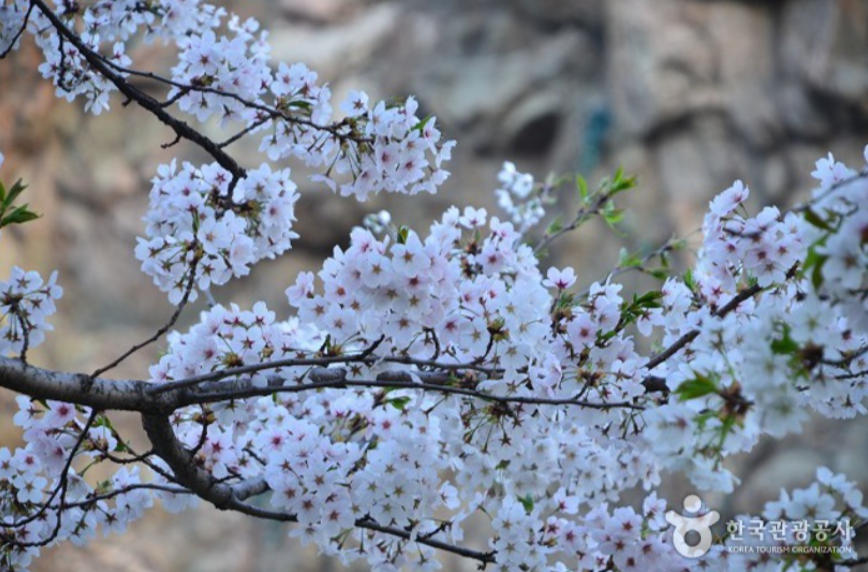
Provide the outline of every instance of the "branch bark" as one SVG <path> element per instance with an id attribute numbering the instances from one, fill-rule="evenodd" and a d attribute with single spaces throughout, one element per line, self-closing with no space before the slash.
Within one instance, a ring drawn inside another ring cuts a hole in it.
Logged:
<path id="1" fill-rule="evenodd" d="M 102 410 L 119 410 L 147 412 L 164 410 L 171 402 L 171 397 L 165 398 L 150 395 L 147 391 L 148 383 L 141 381 L 95 378 L 83 373 L 71 373 L 52 371 L 28 365 L 20 360 L 0 356 L 0 386 L 37 399 L 47 399 L 74 403 Z"/>

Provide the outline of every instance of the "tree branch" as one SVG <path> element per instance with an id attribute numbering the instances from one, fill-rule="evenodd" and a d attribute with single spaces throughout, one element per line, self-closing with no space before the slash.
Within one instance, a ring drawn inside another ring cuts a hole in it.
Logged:
<path id="1" fill-rule="evenodd" d="M 80 374 L 53 371 L 27 365 L 20 360 L 0 356 L 0 386 L 37 399 L 47 399 L 78 404 L 101 410 L 120 410 L 144 412 L 164 410 L 171 404 L 171 399 L 162 399 L 147 393 L 146 389 L 150 384 L 142 381 L 124 380 L 109 380 L 101 378 L 92 378 L 86 374 Z"/>
<path id="2" fill-rule="evenodd" d="M 430 383 L 408 380 L 409 372 L 393 372 L 400 375 L 379 377 L 375 380 L 346 380 L 344 375 L 333 374 L 324 380 L 295 385 L 270 385 L 266 387 L 256 387 L 248 383 L 245 388 L 230 384 L 223 390 L 217 386 L 212 391 L 208 388 L 181 396 L 182 401 L 190 400 L 192 405 L 271 395 L 278 393 L 294 393 L 331 388 L 349 388 L 354 387 L 369 388 L 417 390 L 476 398 L 488 402 L 522 405 L 574 406 L 602 410 L 619 408 L 639 410 L 644 410 L 643 406 L 630 402 L 592 402 L 570 398 L 551 398 L 524 396 L 506 396 L 496 395 L 473 389 L 439 383 Z M 323 373 L 336 372 L 341 370 L 327 369 Z"/>
<path id="3" fill-rule="evenodd" d="M 13 49 L 16 43 L 19 39 L 27 27 L 31 16 L 34 5 L 35 4 L 31 3 L 28 8 L 21 26 L 15 35 L 12 39 L 7 47 L 0 55 L 0 59 L 5 59 Z"/>
<path id="4" fill-rule="evenodd" d="M 166 112 L 160 102 L 132 85 L 105 63 L 100 55 L 89 48 L 46 4 L 43 0 L 30 0 L 43 13 L 61 37 L 70 42 L 82 55 L 90 66 L 111 82 L 123 95 L 151 113 L 160 121 L 172 129 L 178 137 L 193 142 L 204 150 L 236 179 L 244 178 L 247 172 L 217 144 L 191 127 L 185 122 L 178 119 Z"/>
<path id="5" fill-rule="evenodd" d="M 699 336 L 701 330 L 695 329 L 685 334 L 664 350 L 652 357 L 644 366 L 650 371 L 670 358 Z M 722 318 L 734 310 L 743 302 L 759 293 L 763 289 L 757 284 L 754 285 L 741 291 L 736 295 L 725 305 L 712 314 L 716 317 Z"/>
<path id="6" fill-rule="evenodd" d="M 163 392 L 153 391 L 161 385 L 138 380 L 112 380 L 91 377 L 87 375 L 53 371 L 28 365 L 16 359 L 0 357 L 0 386 L 37 399 L 48 399 L 79 404 L 102 410 L 117 410 L 134 411 L 145 414 L 167 414 L 182 407 L 282 393 L 293 393 L 330 388 L 360 387 L 389 389 L 399 388 L 452 394 L 509 404 L 544 405 L 568 405 L 598 409 L 624 408 L 642 410 L 643 406 L 628 402 L 591 402 L 570 398 L 549 398 L 526 396 L 498 396 L 467 387 L 447 385 L 451 378 L 441 372 L 384 372 L 375 380 L 346 380 L 347 371 L 340 368 L 314 368 L 307 374 L 312 381 L 304 384 L 284 385 L 285 379 L 274 376 L 266 387 L 256 387 L 250 379 L 223 382 L 203 383 L 194 388 L 182 385 Z"/>
<path id="7" fill-rule="evenodd" d="M 149 338 L 133 346 L 109 364 L 94 371 L 90 376 L 94 378 L 116 367 L 130 356 L 145 347 L 156 341 L 172 328 L 180 317 L 189 300 L 196 278 L 196 273 L 200 259 L 197 255 L 190 263 L 188 271 L 190 274 L 182 298 L 167 323 L 162 326 Z M 194 250 L 197 246 L 198 240 L 194 239 L 192 246 Z"/>
<path id="8" fill-rule="evenodd" d="M 144 415 L 142 419 L 144 428 L 157 454 L 169 465 L 182 485 L 190 489 L 193 493 L 222 510 L 231 510 L 255 517 L 283 522 L 297 522 L 295 515 L 262 509 L 243 502 L 245 498 L 269 491 L 264 479 L 255 479 L 232 485 L 218 482 L 208 473 L 197 466 L 190 454 L 177 439 L 167 416 L 161 415 Z M 449 544 L 438 540 L 417 538 L 416 542 L 476 560 L 483 564 L 494 563 L 494 553 L 485 553 Z M 406 540 L 412 540 L 413 536 L 411 531 L 380 525 L 369 518 L 356 520 L 357 527 L 397 537 Z"/>

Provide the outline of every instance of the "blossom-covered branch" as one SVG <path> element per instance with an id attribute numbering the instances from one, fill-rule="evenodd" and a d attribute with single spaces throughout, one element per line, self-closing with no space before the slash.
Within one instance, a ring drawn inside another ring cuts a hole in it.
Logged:
<path id="1" fill-rule="evenodd" d="M 239 307 L 211 289 L 252 272 L 259 261 L 285 255 L 298 236 L 292 225 L 304 203 L 285 158 L 313 167 L 323 188 L 362 200 L 381 191 L 410 194 L 435 191 L 445 180 L 453 141 L 443 141 L 434 117 L 418 117 L 416 99 L 375 103 L 356 90 L 333 113 L 330 88 L 302 63 L 271 62 L 267 36 L 256 23 L 199 0 L 61 2 L 13 0 L 0 7 L 0 53 L 6 56 L 31 37 L 46 58 L 39 71 L 70 101 L 81 97 L 92 114 L 109 110 L 113 92 L 141 106 L 175 134 L 167 149 L 184 140 L 207 152 L 212 162 L 199 165 L 173 160 L 157 169 L 135 254 L 145 272 L 177 308 L 163 328 L 91 375 L 52 371 L 27 363 L 27 351 L 43 341 L 62 293 L 56 279 L 16 268 L 0 290 L 0 387 L 16 392 L 23 447 L 0 450 L 0 568 L 25 569 L 42 547 L 65 541 L 84 543 L 101 531 L 122 532 L 158 500 L 170 511 L 185 510 L 200 500 L 247 516 L 292 523 L 292 534 L 347 562 L 362 558 L 375 570 L 433 569 L 442 550 L 503 570 L 683 570 L 686 561 L 667 531 L 666 504 L 655 492 L 665 471 L 683 472 L 700 491 L 732 492 L 739 482 L 726 463 L 731 454 L 750 451 L 761 438 L 799 431 L 811 411 L 834 418 L 868 413 L 868 171 L 851 169 L 829 157 L 816 162 L 813 198 L 787 214 L 768 206 L 751 216 L 746 205 L 750 190 L 739 180 L 710 202 L 695 263 L 682 273 L 669 268 L 667 254 L 684 242 L 673 240 L 644 256 L 624 254 L 599 281 L 580 268 L 542 266 L 540 258 L 552 242 L 596 216 L 613 227 L 620 222 L 619 196 L 637 184 L 620 170 L 591 191 L 583 178 L 537 180 L 505 162 L 495 193 L 502 214 L 470 206 L 449 208 L 424 230 L 393 224 L 387 212 L 368 217 L 326 261 L 284 285 L 288 308 Z M 848 530 L 863 531 L 868 512 L 854 483 L 821 467 L 814 484 L 766 503 L 761 519 L 842 520 L 840 531 L 785 539 L 804 550 L 769 554 L 738 551 L 736 534 L 730 529 L 691 564 L 713 570 L 849 567 L 861 563 Z M 169 72 L 138 70 L 125 49 L 130 39 L 162 40 L 177 47 L 177 61 Z M 166 334 L 165 351 L 141 379 L 109 380 L 101 375 Z M 19 202 L 24 186 L 0 187 L 0 226 L 29 223 L 38 216 Z M 138 412 L 150 446 L 140 454 L 111 422 L 114 411 Z M 539 231 L 566 180 L 574 181 L 580 204 L 566 224 L 556 217 Z M 208 309 L 188 331 L 170 331 L 200 291 L 210 296 Z M 629 268 L 642 270 L 663 284 L 647 291 L 630 291 L 617 281 Z M 243 166 L 228 153 L 232 144 L 253 138 L 258 142 L 262 162 Z M 487 545 L 466 542 L 463 532 L 472 514 L 487 522 Z M 622 493 L 641 485 L 648 493 L 641 509 L 623 504 Z M 218 141 L 204 135 L 198 124 L 217 117 L 227 135 Z M 167 91 L 156 97 L 128 81 L 131 76 L 152 80 Z M 107 480 L 92 477 L 97 465 L 115 469 Z"/>

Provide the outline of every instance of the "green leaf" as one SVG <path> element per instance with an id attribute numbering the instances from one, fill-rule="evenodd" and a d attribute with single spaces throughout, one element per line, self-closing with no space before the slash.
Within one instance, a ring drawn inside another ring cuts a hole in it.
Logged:
<path id="1" fill-rule="evenodd" d="M 818 228 L 831 232 L 833 229 L 828 222 L 824 219 L 814 210 L 809 208 L 804 213 L 804 217 L 807 222 Z"/>
<path id="2" fill-rule="evenodd" d="M 679 385 L 675 392 L 678 396 L 680 401 L 685 401 L 705 396 L 717 391 L 716 383 L 709 377 L 702 374 L 697 373 L 694 379 L 686 380 Z"/>
<path id="3" fill-rule="evenodd" d="M 658 280 L 665 281 L 670 275 L 668 268 L 663 268 L 651 269 L 647 271 L 652 277 Z"/>
<path id="4" fill-rule="evenodd" d="M 781 355 L 790 355 L 800 350 L 800 346 L 790 337 L 790 328 L 786 323 L 783 327 L 784 331 L 781 339 L 772 340 L 771 347 L 774 354 Z"/>
<path id="5" fill-rule="evenodd" d="M 302 100 L 294 100 L 296 101 L 291 101 L 286 104 L 288 109 L 293 107 L 306 110 L 312 110 L 312 105 L 310 102 Z"/>
<path id="6" fill-rule="evenodd" d="M 819 289 L 823 283 L 822 268 L 829 256 L 821 254 L 817 251 L 817 247 L 825 244 L 827 237 L 824 237 L 809 247 L 803 268 L 805 276 L 809 271 L 812 283 L 815 289 Z"/>
<path id="7" fill-rule="evenodd" d="M 28 205 L 13 207 L 12 204 L 21 194 L 27 188 L 20 179 L 8 191 L 0 183 L 0 227 L 6 226 L 12 224 L 21 224 L 39 218 L 39 215 L 29 210 Z"/>
<path id="8" fill-rule="evenodd" d="M 528 514 L 532 513 L 534 506 L 534 501 L 531 495 L 528 494 L 523 497 L 519 497 L 519 500 L 522 504 Z"/>
<path id="9" fill-rule="evenodd" d="M 555 308 L 561 310 L 572 308 L 575 304 L 575 294 L 567 292 L 562 292 L 556 301 Z"/>
<path id="10" fill-rule="evenodd" d="M 432 119 L 433 115 L 428 115 L 423 119 L 418 122 L 411 130 L 416 130 L 421 132 L 430 121 Z"/>
<path id="11" fill-rule="evenodd" d="M 811 278 L 812 284 L 815 290 L 819 290 L 823 283 L 822 267 L 827 259 L 827 257 L 822 257 L 820 261 L 814 266 L 812 271 Z"/>
<path id="12" fill-rule="evenodd" d="M 720 436 L 717 447 L 721 451 L 725 443 L 727 437 L 735 425 L 737 421 L 737 416 L 732 414 L 725 417 L 722 421 L 722 423 L 719 429 L 720 433 Z"/>
<path id="13" fill-rule="evenodd" d="M 634 176 L 625 176 L 623 167 L 619 167 L 615 174 L 613 179 L 609 184 L 609 193 L 611 197 L 619 193 L 635 188 L 637 184 L 637 178 Z"/>
<path id="14" fill-rule="evenodd" d="M 684 278 L 684 283 L 691 291 L 695 292 L 696 288 L 696 284 L 693 275 L 692 269 L 688 269 L 685 273 Z"/>
<path id="15" fill-rule="evenodd" d="M 724 437 L 728 434 L 730 430 L 734 427 L 737 421 L 737 415 L 729 415 L 724 418 L 721 428 L 721 431 Z"/>
<path id="16" fill-rule="evenodd" d="M 105 427 L 113 431 L 114 429 L 109 419 L 103 415 L 99 415 L 93 425 L 95 427 Z"/>
<path id="17" fill-rule="evenodd" d="M 397 238 L 397 244 L 406 244 L 409 233 L 409 228 L 403 225 L 398 229 Z"/>
<path id="18" fill-rule="evenodd" d="M 670 257 L 667 251 L 663 251 L 659 256 L 662 269 L 669 269 L 671 265 Z"/>
<path id="19" fill-rule="evenodd" d="M 2 202 L 2 208 L 5 212 L 17 198 L 27 187 L 23 182 L 19 179 L 13 186 L 5 197 Z"/>
<path id="20" fill-rule="evenodd" d="M 386 400 L 385 403 L 391 405 L 400 411 L 404 411 L 411 400 L 411 397 L 407 396 L 397 397 Z"/>
<path id="21" fill-rule="evenodd" d="M 559 232 L 563 229 L 563 225 L 561 216 L 559 214 L 549 225 L 546 231 L 547 235 L 553 235 Z"/>
<path id="22" fill-rule="evenodd" d="M 644 308 L 657 308 L 661 307 L 659 300 L 662 299 L 663 295 L 661 291 L 650 291 L 639 297 L 634 296 L 633 303 L 633 307 Z"/>
<path id="23" fill-rule="evenodd" d="M 616 230 L 615 225 L 623 220 L 624 216 L 623 210 L 615 207 L 614 202 L 610 201 L 606 205 L 603 210 L 602 215 L 606 223 L 611 227 Z"/>
<path id="24" fill-rule="evenodd" d="M 619 253 L 619 257 L 618 266 L 621 268 L 626 268 L 637 267 L 641 266 L 642 262 L 641 257 L 640 259 L 636 253 L 630 253 L 627 249 L 622 247 Z"/>
<path id="25" fill-rule="evenodd" d="M 27 209 L 28 205 L 25 205 L 15 208 L 12 212 L 0 219 L 0 228 L 1 228 L 10 224 L 22 224 L 39 218 L 39 215 Z"/>
<path id="26" fill-rule="evenodd" d="M 710 419 L 714 419 L 718 417 L 718 411 L 710 409 L 706 411 L 698 414 L 694 419 L 696 423 L 700 430 L 704 430 L 706 425 Z"/>
<path id="27" fill-rule="evenodd" d="M 580 197 L 583 203 L 588 201 L 589 194 L 587 182 L 581 175 L 577 175 L 576 180 L 576 184 L 579 191 Z"/>

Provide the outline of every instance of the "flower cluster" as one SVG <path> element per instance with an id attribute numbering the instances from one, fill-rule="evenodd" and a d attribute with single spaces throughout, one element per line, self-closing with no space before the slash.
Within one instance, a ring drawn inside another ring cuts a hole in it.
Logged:
<path id="1" fill-rule="evenodd" d="M 741 181 L 737 181 L 734 185 L 716 197 L 710 206 L 710 212 L 706 215 L 703 227 L 704 235 L 703 250 L 695 275 L 704 296 L 711 304 L 721 300 L 721 294 L 731 294 L 735 292 L 739 278 L 754 279 L 763 287 L 783 282 L 787 272 L 796 263 L 803 260 L 807 250 L 799 217 L 791 212 L 783 216 L 776 207 L 766 207 L 755 217 L 746 219 L 735 212 L 749 196 L 749 190 Z"/>
<path id="2" fill-rule="evenodd" d="M 45 36 L 37 36 L 38 43 L 44 54 L 46 61 L 38 67 L 45 79 L 51 79 L 57 87 L 57 95 L 70 101 L 80 96 L 85 99 L 85 110 L 97 115 L 109 109 L 109 97 L 116 88 L 109 80 L 91 68 L 79 50 L 69 43 L 61 44 L 58 35 Z M 113 45 L 111 60 L 122 67 L 132 62 L 125 54 L 124 44 L 119 42 Z M 93 50 L 98 49 L 100 40 L 99 36 L 82 35 L 82 41 L 87 43 L 89 48 Z"/>
<path id="3" fill-rule="evenodd" d="M 301 106 L 312 119 L 300 121 L 285 113 L 265 126 L 272 128 L 264 135 L 260 148 L 273 160 L 289 156 L 300 158 L 310 166 L 327 166 L 327 172 L 313 176 L 313 180 L 323 183 L 343 196 L 353 196 L 362 201 L 381 191 L 414 195 L 423 192 L 433 193 L 450 176 L 442 164 L 450 159 L 454 141 L 441 143 L 441 134 L 433 117 L 417 118 L 418 103 L 411 96 L 401 105 L 388 105 L 382 101 L 369 108 L 366 94 L 352 94 L 342 107 L 350 112 L 339 124 L 325 131 L 320 127 L 329 118 L 328 89 L 315 86 L 316 75 L 299 63 L 278 73 L 280 80 L 271 88 L 280 99 L 278 104 L 286 107 Z"/>
<path id="4" fill-rule="evenodd" d="M 495 191 L 499 207 L 504 210 L 522 234 L 539 223 L 545 215 L 545 210 L 543 204 L 543 197 L 535 191 L 535 182 L 532 175 L 518 172 L 514 163 L 510 162 L 505 162 L 497 177 L 502 186 Z"/>
<path id="5" fill-rule="evenodd" d="M 57 14 L 69 19 L 80 16 L 83 29 L 93 34 L 97 33 L 107 41 L 125 41 L 143 29 L 146 39 L 160 37 L 168 41 L 183 43 L 192 31 L 200 32 L 218 27 L 226 14 L 226 10 L 198 0 L 153 0 L 146 7 L 136 0 L 96 0 L 85 5 L 69 2 L 58 3 Z"/>
<path id="6" fill-rule="evenodd" d="M 241 100 L 258 101 L 273 78 L 267 64 L 270 48 L 266 41 L 267 33 L 255 36 L 260 24 L 252 18 L 242 22 L 234 15 L 227 24 L 232 37 L 222 36 L 218 38 L 214 30 L 208 29 L 200 34 L 192 34 L 181 44 L 183 48 L 179 55 L 179 62 L 172 70 L 174 80 L 183 85 L 207 86 L 208 91 L 199 91 L 173 87 L 168 94 L 170 99 L 177 98 L 180 109 L 196 116 L 199 121 L 204 121 L 218 113 L 223 122 L 242 120 L 255 117 L 256 111 L 245 105 Z M 231 94 L 239 99 L 223 94 Z"/>
<path id="7" fill-rule="evenodd" d="M 177 304 L 183 299 L 193 272 L 196 287 L 204 291 L 212 285 L 223 285 L 231 278 L 248 274 L 252 265 L 263 258 L 273 258 L 290 248 L 292 239 L 297 238 L 291 223 L 295 220 L 294 205 L 298 198 L 295 184 L 291 181 L 289 169 L 273 172 L 266 163 L 240 180 L 234 180 L 228 172 L 215 163 L 197 168 L 186 162 L 179 170 L 174 162 L 160 167 L 150 194 L 150 208 L 145 220 L 147 224 L 147 238 L 139 238 L 135 256 L 143 262 L 142 268 L 160 289 L 169 293 L 170 302 Z M 197 295 L 193 289 L 190 297 L 193 301 Z"/>
<path id="8" fill-rule="evenodd" d="M 815 190 L 813 204 L 808 217 L 812 227 L 818 269 L 822 278 L 821 284 L 817 284 L 822 295 L 830 297 L 842 306 L 842 314 L 848 317 L 850 325 L 863 333 L 868 332 L 868 303 L 864 294 L 868 288 L 868 180 L 857 171 L 849 168 L 829 154 L 828 158 L 818 159 L 813 176 L 820 181 L 820 187 Z M 868 163 L 868 147 L 865 147 L 865 156 Z"/>
<path id="9" fill-rule="evenodd" d="M 739 182 L 713 200 L 705 225 L 706 236 L 697 266 L 686 283 L 671 278 L 663 287 L 664 347 L 695 330 L 697 334 L 688 349 L 665 365 L 667 386 L 684 402 L 665 405 L 646 413 L 648 443 L 668 465 L 688 470 L 698 487 L 731 490 L 736 481 L 718 466 L 721 456 L 751 449 L 763 433 L 778 437 L 801 429 L 811 408 L 829 417 L 851 417 L 865 413 L 868 394 L 865 349 L 868 339 L 858 326 L 862 311 L 852 305 L 861 303 L 851 290 L 842 293 L 834 259 L 846 256 L 859 229 L 848 224 L 857 219 L 867 197 L 855 172 L 831 160 L 821 160 L 815 173 L 824 185 L 800 217 L 793 212 L 783 217 L 769 206 L 753 219 L 734 214 L 746 200 L 749 191 Z M 743 288 L 771 287 L 757 298 L 747 298 L 722 317 L 715 314 L 735 298 L 741 283 Z M 866 265 L 855 262 L 853 272 L 864 273 Z M 832 260 L 831 273 L 825 266 Z"/>
<path id="10" fill-rule="evenodd" d="M 341 106 L 344 118 L 334 118 L 329 87 L 317 85 L 317 74 L 301 64 L 271 66 L 267 32 L 259 32 L 259 23 L 253 19 L 244 20 L 212 5 L 194 0 L 158 0 L 143 7 L 141 2 L 100 0 L 86 5 L 65 2 L 56 13 L 73 30 L 80 19 L 86 55 L 62 35 L 51 33 L 55 28 L 40 9 L 33 10 L 29 28 L 46 58 L 39 71 L 57 85 L 57 95 L 71 101 L 80 96 L 86 100 L 85 109 L 97 114 L 109 108 L 109 96 L 118 87 L 94 66 L 106 65 L 120 79 L 129 77 L 132 62 L 126 53 L 126 41 L 142 29 L 147 40 L 158 36 L 179 46 L 179 61 L 164 80 L 170 87 L 165 104 L 174 103 L 201 121 L 219 115 L 222 127 L 243 129 L 242 134 L 262 132 L 261 148 L 272 161 L 291 156 L 323 171 L 313 178 L 342 193 L 363 199 L 381 191 L 404 193 L 435 192 L 450 174 L 442 166 L 450 157 L 454 141 L 443 142 L 434 117 L 417 118 L 418 105 L 412 97 L 400 104 L 370 103 L 365 93 L 353 92 Z M 24 22 L 28 3 L 17 1 L 3 8 L 3 26 L 0 30 L 0 45 L 11 42 Z"/>
<path id="11" fill-rule="evenodd" d="M 26 271 L 16 266 L 7 281 L 0 281 L 0 355 L 23 354 L 30 348 L 36 347 L 44 341 L 45 333 L 54 329 L 46 318 L 56 312 L 55 300 L 62 298 L 63 290 L 56 283 L 57 273 L 53 272 L 46 282 L 36 271 Z"/>
<path id="12" fill-rule="evenodd" d="M 5 569 L 25 570 L 42 547 L 67 540 L 80 547 L 95 537 L 100 528 L 104 534 L 124 532 L 130 523 L 140 518 L 153 504 L 154 493 L 149 486 L 166 484 L 163 478 L 145 479 L 138 466 L 122 467 L 96 487 L 85 478 L 88 471 L 110 457 L 126 450 L 109 422 L 101 415 L 94 424 L 82 419 L 94 415 L 91 411 L 73 404 L 53 401 L 40 402 L 20 395 L 17 399 L 18 411 L 12 421 L 22 429 L 25 446 L 14 450 L 0 447 L 0 563 Z M 80 474 L 73 465 L 73 459 L 82 458 L 88 460 Z M 183 497 L 183 505 L 189 505 L 189 498 Z M 163 492 L 166 498 L 178 496 Z"/>
<path id="13" fill-rule="evenodd" d="M 234 304 L 228 308 L 218 305 L 203 313 L 200 322 L 184 335 L 174 331 L 169 337 L 170 352 L 163 356 L 158 363 L 150 368 L 151 380 L 160 383 L 178 380 L 226 369 L 301 356 L 316 349 L 322 342 L 315 331 L 308 327 L 299 327 L 297 321 L 286 323 L 276 322 L 275 313 L 269 310 L 263 302 L 259 302 L 250 310 L 242 310 Z M 265 372 L 253 372 L 228 378 L 232 381 L 245 381 L 256 387 L 265 387 L 268 383 L 267 374 L 290 379 L 301 379 L 308 368 L 276 368 Z"/>
<path id="14" fill-rule="evenodd" d="M 8 50 L 16 49 L 20 44 L 20 37 L 19 32 L 26 23 L 26 16 L 28 8 L 28 2 L 24 1 L 14 1 L 10 3 L 5 2 L 0 8 L 0 53 L 4 53 Z"/>
<path id="15" fill-rule="evenodd" d="M 549 267 L 545 273 L 524 236 L 542 219 L 552 188 L 504 163 L 496 195 L 509 220 L 490 217 L 486 209 L 450 207 L 425 233 L 394 225 L 387 214 L 374 215 L 326 260 L 318 273 L 302 272 L 285 292 L 295 315 L 280 316 L 261 302 L 249 309 L 215 304 L 185 333 L 175 332 L 140 392 L 175 405 L 168 419 L 185 459 L 220 485 L 269 495 L 269 509 L 248 506 L 250 512 L 298 522 L 292 533 L 349 562 L 364 558 L 375 570 L 435 569 L 434 548 L 460 543 L 473 515 L 490 524 L 489 549 L 474 557 L 501 570 L 684 570 L 668 536 L 664 502 L 655 491 L 664 470 L 686 473 L 698 489 L 730 492 L 739 481 L 723 465 L 728 455 L 750 451 L 764 434 L 779 437 L 800 429 L 811 410 L 833 418 L 868 413 L 868 295 L 868 186 L 865 175 L 829 158 L 817 162 L 818 188 L 809 204 L 787 214 L 768 206 L 752 217 L 746 209 L 749 190 L 739 181 L 712 201 L 697 262 L 684 276 L 667 278 L 659 290 L 631 293 L 611 277 L 580 292 L 574 267 Z M 359 201 L 381 191 L 409 194 L 434 191 L 445 179 L 453 141 L 443 142 L 434 117 L 420 118 L 417 100 L 372 103 L 364 92 L 351 91 L 335 119 L 330 90 L 303 64 L 270 66 L 267 35 L 254 20 L 243 21 L 199 0 L 101 1 L 58 5 L 56 16 L 72 30 L 63 36 L 38 6 L 28 27 L 46 56 L 41 70 L 69 100 L 81 95 L 95 114 L 107 108 L 109 93 L 130 70 L 124 46 L 140 29 L 179 46 L 167 100 L 156 106 L 166 115 L 173 104 L 200 121 L 215 117 L 237 133 L 222 144 L 187 134 L 214 157 L 215 164 L 164 164 L 153 181 L 145 234 L 135 251 L 144 271 L 177 304 L 248 273 L 257 261 L 281 255 L 291 247 L 298 194 L 288 169 L 236 167 L 223 148 L 254 132 L 271 162 L 291 157 L 321 171 L 313 179 Z M 81 543 L 103 532 L 121 532 L 159 498 L 173 512 L 193 504 L 180 485 L 198 490 L 165 452 L 136 455 L 103 415 L 74 404 L 21 398 L 14 422 L 23 429 L 24 447 L 0 452 L 0 568 L 23 569 L 41 546 L 64 540 Z M 61 291 L 54 282 L 16 268 L 9 282 L 0 283 L 0 354 L 21 354 L 42 341 Z M 821 468 L 817 483 L 765 506 L 764 518 L 868 519 L 860 493 L 843 477 Z M 591 199 L 582 180 L 583 207 L 571 229 L 591 215 L 618 221 L 613 197 L 633 184 L 620 172 Z M 732 535 L 697 562 L 706 570 L 759 569 L 769 562 L 727 553 Z M 1 8 L 0 46 L 12 44 L 27 4 L 18 0 Z M 641 510 L 619 505 L 623 492 L 641 486 L 649 493 Z M 122 467 L 107 479 L 93 484 L 89 468 L 107 461 Z"/>

